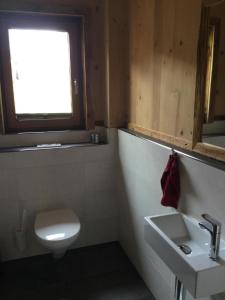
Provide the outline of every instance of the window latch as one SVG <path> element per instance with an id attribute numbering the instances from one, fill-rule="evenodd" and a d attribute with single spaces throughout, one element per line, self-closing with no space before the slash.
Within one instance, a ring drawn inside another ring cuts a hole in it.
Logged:
<path id="1" fill-rule="evenodd" d="M 79 88 L 78 81 L 76 80 L 74 80 L 74 89 L 75 95 L 79 95 Z"/>

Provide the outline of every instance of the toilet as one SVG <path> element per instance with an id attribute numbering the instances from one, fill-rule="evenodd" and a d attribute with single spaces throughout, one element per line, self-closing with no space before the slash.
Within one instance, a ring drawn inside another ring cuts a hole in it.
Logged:
<path id="1" fill-rule="evenodd" d="M 72 245 L 79 235 L 80 229 L 81 228 L 79 220 L 75 213 L 70 209 L 60 209 L 56 210 L 38 213 L 36 217 L 34 228 L 35 234 L 39 242 L 46 248 L 50 250 L 55 258 L 59 258 L 63 257 L 68 248 Z"/>

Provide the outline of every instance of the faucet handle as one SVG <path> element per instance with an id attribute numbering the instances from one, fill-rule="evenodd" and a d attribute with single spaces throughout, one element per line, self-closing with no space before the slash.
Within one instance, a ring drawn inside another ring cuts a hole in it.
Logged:
<path id="1" fill-rule="evenodd" d="M 218 232 L 216 233 L 220 233 L 221 229 L 221 223 L 212 217 L 208 214 L 202 214 L 202 217 L 208 222 L 212 225 L 214 231 L 215 230 Z"/>

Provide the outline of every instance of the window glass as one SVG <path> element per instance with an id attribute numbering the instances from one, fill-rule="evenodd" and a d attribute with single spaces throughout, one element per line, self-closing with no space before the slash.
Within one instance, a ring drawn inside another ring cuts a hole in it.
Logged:
<path id="1" fill-rule="evenodd" d="M 16 115 L 33 114 L 73 114 L 72 102 L 71 79 L 70 52 L 69 34 L 65 32 L 50 30 L 16 29 L 8 29 L 13 84 L 13 88 L 15 108 Z"/>

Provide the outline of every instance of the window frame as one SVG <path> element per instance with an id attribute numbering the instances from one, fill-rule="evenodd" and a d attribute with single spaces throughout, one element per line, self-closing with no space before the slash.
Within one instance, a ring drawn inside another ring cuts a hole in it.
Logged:
<path id="1" fill-rule="evenodd" d="M 84 116 L 85 110 L 85 81 L 84 77 L 85 73 L 84 52 L 84 21 L 82 16 L 72 16 L 43 14 L 19 13 L 0 13 L 0 58 L 1 64 L 0 71 L 0 75 L 2 94 L 2 106 L 4 122 L 4 128 L 7 133 L 17 132 L 66 130 L 71 129 L 85 129 L 85 120 Z M 34 115 L 24 115 L 23 118 L 17 117 L 15 111 L 13 87 L 11 68 L 10 54 L 8 32 L 9 28 L 28 29 L 41 29 L 63 31 L 68 32 L 70 43 L 71 77 L 71 85 L 73 109 L 73 114 L 69 115 L 60 114 Z M 75 79 L 78 83 L 79 93 L 76 92 L 76 88 L 74 84 Z"/>

